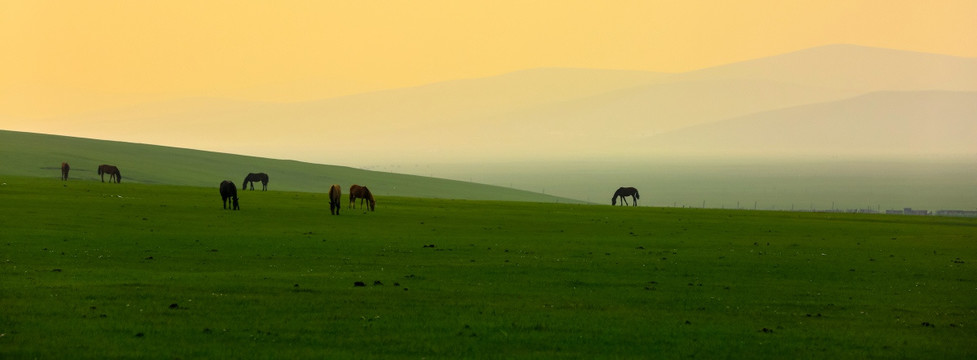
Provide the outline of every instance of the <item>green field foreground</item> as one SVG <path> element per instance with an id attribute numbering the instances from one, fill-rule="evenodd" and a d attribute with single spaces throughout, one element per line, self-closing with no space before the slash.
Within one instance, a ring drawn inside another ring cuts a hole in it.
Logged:
<path id="1" fill-rule="evenodd" d="M 340 216 L 330 216 L 325 194 L 277 191 L 241 193 L 241 211 L 222 210 L 217 188 L 158 185 L 0 176 L 0 358 L 152 358 L 167 359 L 218 358 L 282 359 L 301 358 L 848 358 L 977 358 L 977 219 L 959 218 L 688 209 L 378 197 L 376 212 L 344 208 Z"/>

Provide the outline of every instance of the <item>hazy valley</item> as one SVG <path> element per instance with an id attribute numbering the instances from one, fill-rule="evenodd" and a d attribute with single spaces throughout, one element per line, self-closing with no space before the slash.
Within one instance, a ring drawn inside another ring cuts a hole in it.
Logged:
<path id="1" fill-rule="evenodd" d="M 489 77 L 292 103 L 207 98 L 177 99 L 39 120 L 4 117 L 6 129 L 173 146 L 488 183 L 600 203 L 619 185 L 647 187 L 645 204 L 666 206 L 749 207 L 773 208 L 888 207 L 973 207 L 977 200 L 977 189 L 961 178 L 973 178 L 977 141 L 977 59 L 846 45 L 832 45 L 678 74 L 592 69 L 535 69 Z"/>
<path id="2" fill-rule="evenodd" d="M 852 153 L 916 154 L 919 147 L 938 153 L 976 154 L 977 143 L 959 139 L 976 135 L 971 119 L 977 118 L 973 100 L 977 97 L 977 59 L 841 45 L 835 45 L 679 74 L 583 69 L 542 69 L 522 71 L 489 78 L 452 81 L 416 87 L 294 103 L 282 103 L 219 99 L 179 99 L 37 121 L 26 119 L 4 119 L 8 129 L 167 145 L 353 166 L 365 166 L 395 163 L 569 159 L 618 156 L 639 157 L 655 154 L 725 153 L 732 142 L 744 151 L 820 153 Z M 933 135 L 914 140 L 914 145 L 888 146 L 905 140 L 902 134 L 916 134 L 923 123 Z M 804 133 L 817 135 L 801 139 L 782 130 L 801 124 Z M 801 140 L 803 147 L 785 149 L 784 143 Z M 867 145 L 847 148 L 853 142 Z M 955 134 L 950 140 L 940 135 Z"/>

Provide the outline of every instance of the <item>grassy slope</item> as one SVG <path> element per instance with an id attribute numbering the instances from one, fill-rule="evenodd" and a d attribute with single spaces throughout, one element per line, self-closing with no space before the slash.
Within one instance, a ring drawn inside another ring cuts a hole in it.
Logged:
<path id="1" fill-rule="evenodd" d="M 346 188 L 355 183 L 369 186 L 375 195 L 383 196 L 390 195 L 413 197 L 504 200 L 542 202 L 580 202 L 573 200 L 507 188 L 425 177 L 362 170 L 346 167 L 315 164 L 147 145 L 7 131 L 0 130 L 0 175 L 32 176 L 54 178 L 60 177 L 60 163 L 66 160 L 71 166 L 71 179 L 98 180 L 97 169 L 99 164 L 112 164 L 120 167 L 124 182 L 199 186 L 216 188 L 220 181 L 229 179 L 239 186 L 248 172 L 264 172 L 270 175 L 269 189 L 326 193 L 330 185 L 336 183 Z"/>
<path id="2" fill-rule="evenodd" d="M 222 211 L 216 189 L 173 186 L 7 177 L 0 189 L 0 358 L 102 358 L 125 357 L 178 358 L 690 358 L 972 358 L 977 355 L 976 273 L 976 219 L 649 208 L 402 198 L 388 197 L 374 213 L 345 210 L 341 216 L 329 216 L 324 194 L 276 191 L 248 193 L 240 211 Z"/>

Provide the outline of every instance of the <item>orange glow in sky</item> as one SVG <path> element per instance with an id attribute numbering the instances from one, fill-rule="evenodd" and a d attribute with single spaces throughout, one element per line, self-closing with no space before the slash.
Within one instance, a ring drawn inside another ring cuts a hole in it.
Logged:
<path id="1" fill-rule="evenodd" d="M 297 101 L 456 79 L 488 76 L 519 70 L 543 67 L 568 67 L 680 72 L 830 44 L 845 43 L 977 58 L 977 0 L 940 0 L 932 2 L 835 0 L 805 1 L 500 1 L 482 2 L 450 1 L 0 1 L 0 11 L 0 116 L 36 117 L 120 105 L 156 98 L 208 96 L 278 101 Z"/>

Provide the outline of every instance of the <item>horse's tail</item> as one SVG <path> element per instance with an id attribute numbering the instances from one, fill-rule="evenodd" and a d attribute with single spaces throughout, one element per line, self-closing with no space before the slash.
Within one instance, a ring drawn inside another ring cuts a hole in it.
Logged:
<path id="1" fill-rule="evenodd" d="M 330 202 L 331 203 L 338 203 L 341 197 L 341 187 L 338 185 L 332 185 L 329 192 Z"/>
<path id="2" fill-rule="evenodd" d="M 635 197 L 636 199 L 640 199 L 640 196 L 636 188 L 635 191 Z"/>

